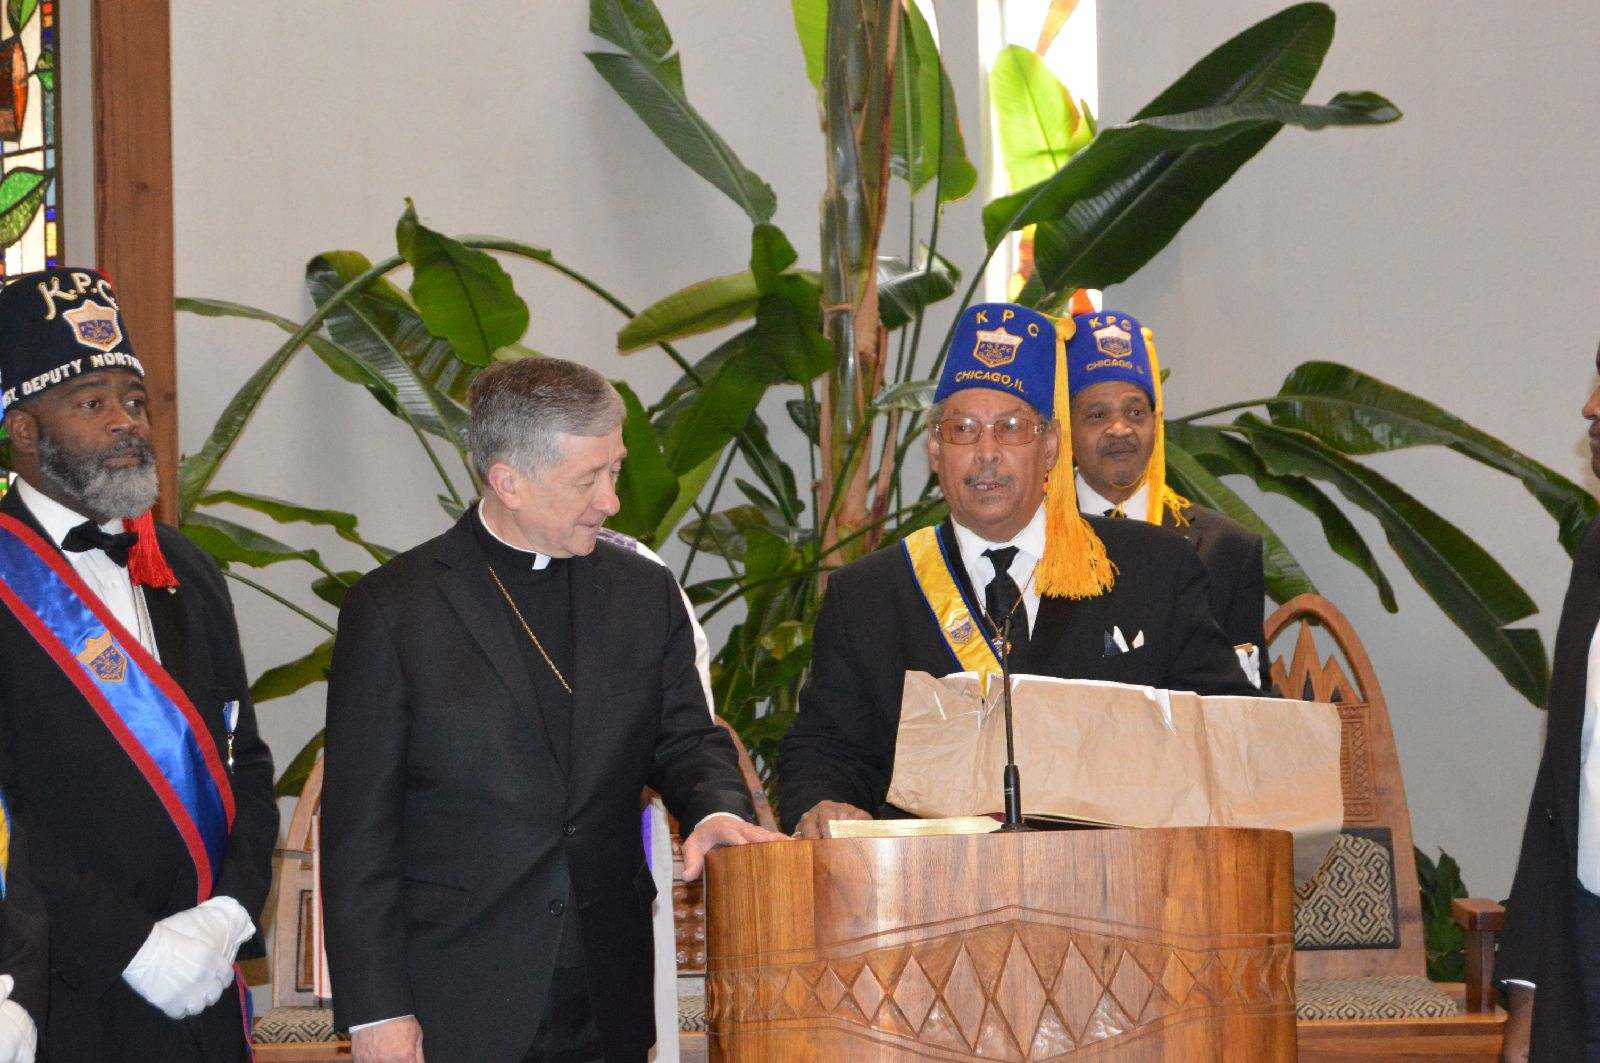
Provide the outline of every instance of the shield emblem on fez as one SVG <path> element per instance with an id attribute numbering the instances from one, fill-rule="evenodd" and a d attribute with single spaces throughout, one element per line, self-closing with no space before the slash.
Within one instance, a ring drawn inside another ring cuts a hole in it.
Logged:
<path id="1" fill-rule="evenodd" d="M 124 681 L 127 669 L 127 659 L 115 644 L 109 632 L 103 632 L 86 640 L 84 648 L 76 657 L 83 664 L 101 681 L 120 684 Z"/>
<path id="2" fill-rule="evenodd" d="M 122 342 L 123 336 L 117 318 L 116 311 L 91 300 L 86 300 L 81 306 L 63 312 L 63 316 L 72 327 L 78 341 L 83 345 L 108 353 L 112 351 Z"/>
<path id="3" fill-rule="evenodd" d="M 1010 333 L 1001 326 L 993 330 L 978 330 L 972 356 L 979 362 L 992 369 L 1011 363 L 1015 359 L 1023 337 Z"/>
<path id="4" fill-rule="evenodd" d="M 1094 332 L 1094 338 L 1097 349 L 1104 356 L 1121 359 L 1127 358 L 1131 352 L 1131 334 L 1114 323 Z"/>

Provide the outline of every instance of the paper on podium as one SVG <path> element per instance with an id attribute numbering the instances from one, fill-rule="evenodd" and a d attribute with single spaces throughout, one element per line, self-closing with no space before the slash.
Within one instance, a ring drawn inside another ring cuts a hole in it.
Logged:
<path id="1" fill-rule="evenodd" d="M 1284 829 L 1293 833 L 1296 884 L 1316 874 L 1344 820 L 1339 764 L 1341 724 L 1337 709 L 1328 704 L 1254 697 L 1216 697 L 1096 681 L 1017 675 L 1012 678 L 1013 718 L 1024 813 L 1132 827 L 1230 826 Z M 920 671 L 906 673 L 894 769 L 887 802 L 915 815 L 938 818 L 988 814 L 1000 808 L 1006 755 L 1001 682 L 992 676 L 984 699 L 978 675 L 966 672 L 938 679 Z"/>
<path id="2" fill-rule="evenodd" d="M 833 820 L 828 823 L 829 836 L 836 839 L 858 838 L 918 837 L 990 833 L 1000 828 L 1001 821 L 985 816 L 965 816 L 959 817 L 932 819 Z"/>

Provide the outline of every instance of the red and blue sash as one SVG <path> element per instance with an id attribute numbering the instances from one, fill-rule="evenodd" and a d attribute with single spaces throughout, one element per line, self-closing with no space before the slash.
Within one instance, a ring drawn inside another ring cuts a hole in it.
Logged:
<path id="1" fill-rule="evenodd" d="M 170 675 L 119 622 L 83 582 L 62 555 L 22 522 L 0 513 L 0 598 L 89 704 L 159 798 L 184 843 L 197 871 L 197 903 L 209 899 L 221 869 L 235 812 L 232 788 L 212 737 L 192 702 Z"/>

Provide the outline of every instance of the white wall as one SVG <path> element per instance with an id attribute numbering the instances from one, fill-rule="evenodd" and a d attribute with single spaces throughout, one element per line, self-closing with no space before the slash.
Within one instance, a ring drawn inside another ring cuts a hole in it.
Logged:
<path id="1" fill-rule="evenodd" d="M 1391 97 L 1406 113 L 1398 125 L 1366 130 L 1284 131 L 1204 208 L 1172 246 L 1107 298 L 1154 328 L 1171 375 L 1167 401 L 1176 413 L 1273 392 L 1291 367 L 1310 358 L 1344 362 L 1432 400 L 1581 483 L 1592 485 L 1579 407 L 1594 381 L 1594 278 L 1600 243 L 1590 176 L 1600 167 L 1591 86 L 1600 74 L 1600 10 L 1576 1 L 1505 5 L 1342 0 L 1334 46 L 1309 98 L 1320 103 L 1339 90 L 1372 89 Z M 1401 611 L 1385 614 L 1370 583 L 1327 549 L 1314 525 L 1293 507 L 1270 498 L 1261 509 L 1285 534 L 1321 590 L 1349 614 L 1372 657 L 1393 715 L 1418 845 L 1431 853 L 1442 847 L 1459 859 L 1474 894 L 1503 898 L 1509 887 L 1543 735 L 1543 715 L 1520 698 L 1411 581 L 1370 518 L 1356 519 L 1396 586 Z M 1551 644 L 1569 567 L 1551 522 L 1520 486 L 1449 452 L 1429 450 L 1375 459 L 1372 464 L 1477 538 L 1526 588 L 1541 610 L 1531 622 Z M 1280 7 L 1276 0 L 1099 0 L 1102 97 L 1107 122 L 1124 120 L 1209 48 Z"/>

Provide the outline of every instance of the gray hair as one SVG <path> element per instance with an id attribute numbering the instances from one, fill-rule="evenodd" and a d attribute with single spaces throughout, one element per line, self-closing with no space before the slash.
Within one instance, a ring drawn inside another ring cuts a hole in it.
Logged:
<path id="1" fill-rule="evenodd" d="M 540 357 L 498 363 L 477 374 L 469 390 L 468 443 L 475 471 L 486 481 L 491 466 L 502 461 L 530 477 L 561 458 L 561 436 L 601 437 L 619 427 L 626 411 L 618 393 L 601 374 L 581 364 L 556 358 Z"/>

